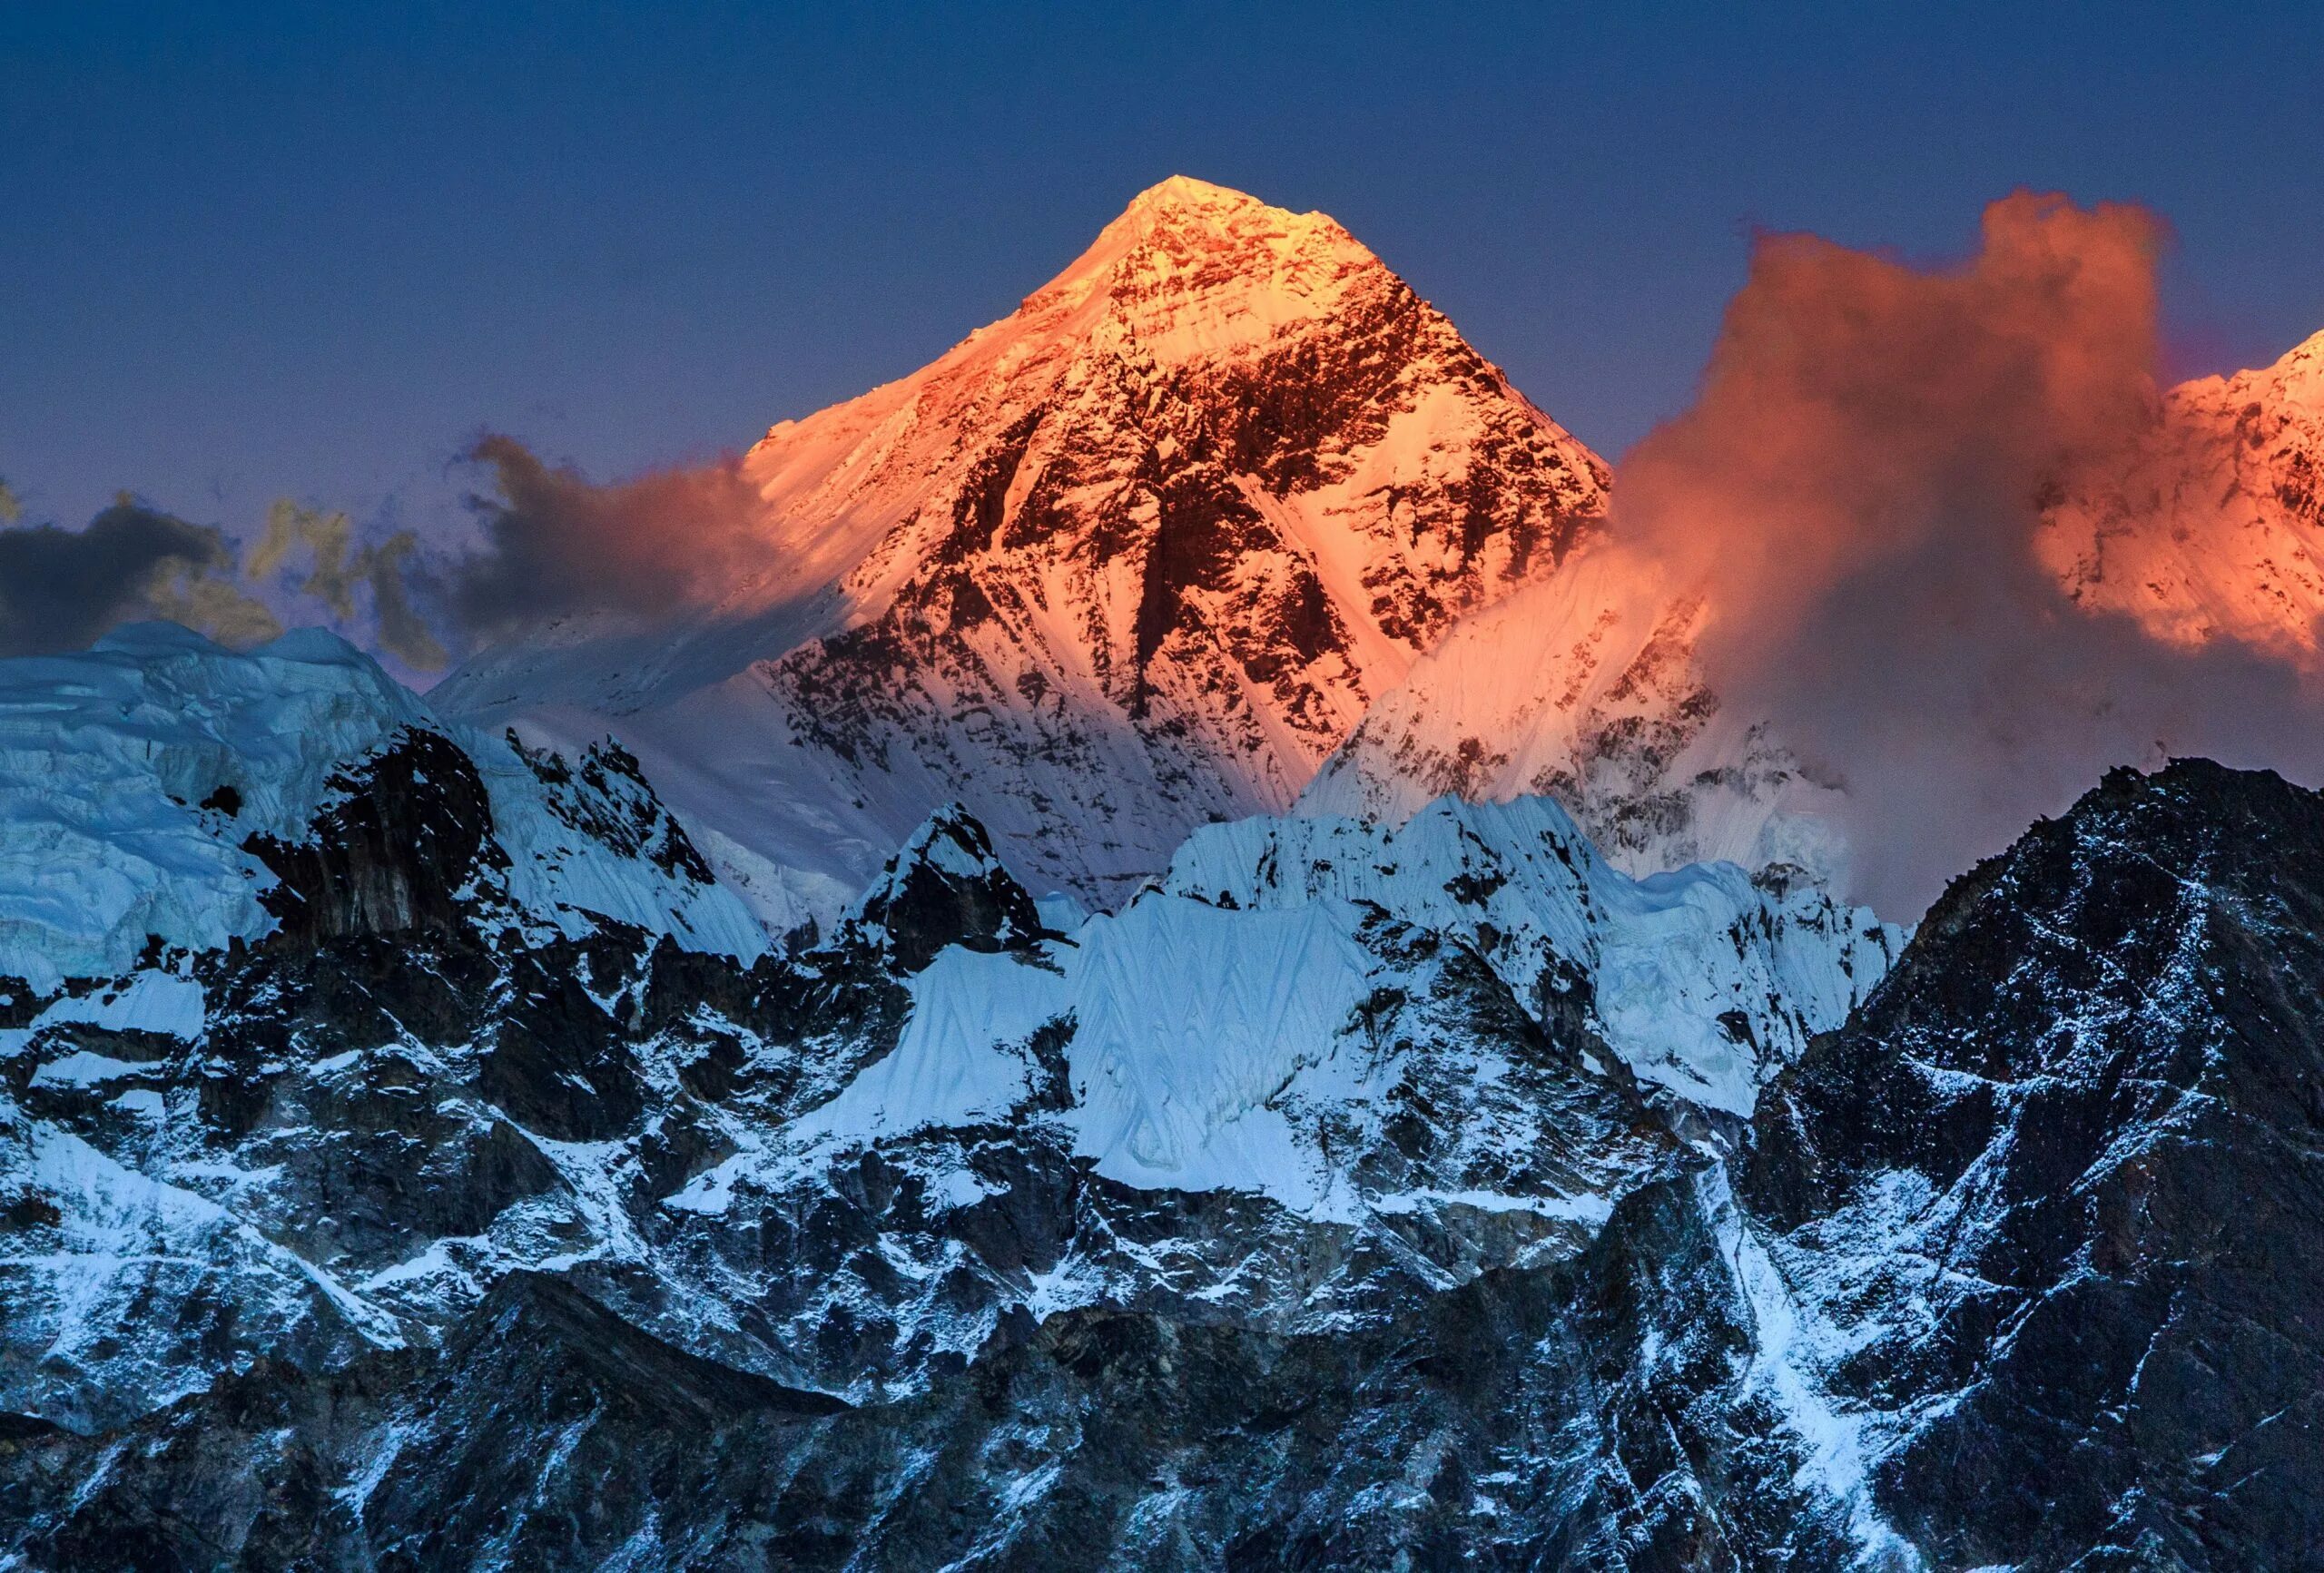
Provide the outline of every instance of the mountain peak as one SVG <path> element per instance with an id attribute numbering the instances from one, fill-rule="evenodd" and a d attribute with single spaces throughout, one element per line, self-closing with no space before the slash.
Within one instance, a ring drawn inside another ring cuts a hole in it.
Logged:
<path id="1" fill-rule="evenodd" d="M 1241 192 L 1177 174 L 1140 192 L 1072 263 L 1026 300 L 1011 323 L 1021 329 L 1086 331 L 1110 316 L 1159 350 L 1174 338 L 1179 349 L 1206 354 L 1240 339 L 1252 329 L 1263 339 L 1286 320 L 1333 317 L 1354 280 L 1394 280 L 1379 259 L 1328 215 L 1278 208 Z"/>
<path id="2" fill-rule="evenodd" d="M 989 952 L 1025 945 L 1042 931 L 1034 902 L 998 859 L 987 831 L 964 806 L 954 801 L 937 809 L 883 868 L 842 928 L 842 943 L 853 940 L 884 955 L 897 973 L 911 974 L 924 969 L 947 945 L 960 944 Z"/>
<path id="3" fill-rule="evenodd" d="M 648 666 L 615 640 L 537 663 L 542 669 L 583 670 L 649 759 L 703 754 L 680 735 L 718 707 L 717 779 L 689 809 L 753 856 L 846 882 L 946 798 L 963 798 L 1019 873 L 1106 905 L 1157 873 L 1192 825 L 1286 806 L 1369 705 L 1464 612 L 1554 570 L 1601 511 L 1605 467 L 1514 390 L 1448 321 L 1335 221 L 1180 175 L 1144 191 L 1052 281 L 920 370 L 836 407 L 774 427 L 743 460 L 769 565 L 704 617 L 683 658 L 658 650 Z M 495 674 L 494 720 L 539 701 Z M 749 677 L 692 709 L 684 681 Z M 801 804 L 799 820 L 770 821 L 767 802 Z"/>
<path id="4" fill-rule="evenodd" d="M 1222 217 L 1255 211 L 1279 213 L 1284 212 L 1243 192 L 1182 174 L 1174 174 L 1139 192 L 1129 203 L 1123 216 L 1165 212 Z"/>

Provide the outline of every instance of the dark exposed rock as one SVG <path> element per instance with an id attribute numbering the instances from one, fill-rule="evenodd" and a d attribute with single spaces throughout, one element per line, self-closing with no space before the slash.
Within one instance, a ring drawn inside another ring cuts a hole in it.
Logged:
<path id="1" fill-rule="evenodd" d="M 2324 1243 L 2324 801 L 2270 779 L 2184 763 L 2152 778 L 2123 773 L 1948 891 L 1885 987 L 1775 1084 L 1729 1175 L 1735 1130 L 1699 1112 L 1652 1108 L 1593 1032 L 1585 980 L 1547 978 L 1521 1001 L 1472 942 L 1373 912 L 1359 938 L 1399 980 L 1363 1001 L 1355 1038 L 1395 1069 L 1375 1127 L 1333 1130 L 1354 1183 L 1433 1202 L 1356 1221 L 1297 1217 L 1259 1194 L 1145 1190 L 1106 1178 L 1072 1148 L 1069 1018 L 1026 1044 L 1028 1096 L 1006 1118 L 831 1148 L 792 1179 L 709 1184 L 754 1134 L 817 1105 L 897 1041 L 908 967 L 950 939 L 1037 955 L 1030 908 L 963 819 L 830 949 L 739 966 L 606 924 L 586 939 L 521 944 L 470 923 L 197 959 L 212 1012 L 204 1040 L 139 1063 L 172 1097 L 202 1094 L 188 1136 L 216 1172 L 273 1176 L 237 1214 L 264 1240 L 191 1281 L 153 1273 L 100 1339 L 60 1337 L 24 1302 L 0 1358 L 0 1548 L 34 1566 L 1209 1568 L 1491 1567 L 1607 1570 L 2305 1567 L 2317 1561 Z M 77 1220 L 31 1179 L 0 1202 L 12 1261 L 54 1252 Z M 1603 1197 L 1588 1221 L 1481 1205 L 1493 1193 Z M 393 1312 L 382 1326 L 289 1272 L 282 1250 Z M 92 1127 L 87 1142 L 133 1158 L 145 1138 Z M 1530 1145 L 1478 1143 L 1525 1119 Z"/>
<path id="2" fill-rule="evenodd" d="M 558 820 L 621 856 L 642 858 L 662 870 L 704 885 L 714 881 L 714 873 L 684 831 L 656 798 L 636 758 L 611 737 L 588 745 L 576 770 L 553 751 L 527 748 L 511 729 L 506 740 L 544 787 L 547 807 Z"/>
<path id="3" fill-rule="evenodd" d="M 2152 777 L 2119 770 L 2073 808 L 1951 886 L 1896 970 L 1846 1029 L 1819 1041 L 1764 1103 L 1744 1194 L 1787 1234 L 1787 1264 L 1841 1300 L 1863 1345 L 1838 1372 L 1849 1396 L 1894 1418 L 1896 1438 L 1877 1475 L 1880 1502 L 1942 1566 L 2292 1568 L 2324 1558 L 2318 1460 L 2324 1459 L 2324 799 L 2274 778 L 2184 761 Z"/>
<path id="4" fill-rule="evenodd" d="M 1027 946 L 1044 932 L 1035 905 L 1021 885 L 1000 864 L 986 830 L 956 803 L 936 812 L 887 865 L 835 939 L 838 949 L 869 949 L 898 974 L 921 971 L 946 946 L 959 944 L 976 950 L 993 951 Z"/>
<path id="5" fill-rule="evenodd" d="M 457 745 L 432 730 L 408 729 L 382 753 L 335 774 L 329 784 L 338 798 L 321 812 L 310 837 L 294 844 L 255 835 L 245 845 L 280 881 L 260 899 L 279 921 L 281 944 L 300 948 L 353 934 L 392 935 L 417 929 L 449 931 L 462 925 L 461 897 L 507 861 L 493 837 L 490 802 L 474 765 Z"/>

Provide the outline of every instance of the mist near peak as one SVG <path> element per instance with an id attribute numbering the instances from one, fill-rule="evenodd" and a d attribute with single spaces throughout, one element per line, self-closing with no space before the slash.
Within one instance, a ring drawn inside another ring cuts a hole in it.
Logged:
<path id="1" fill-rule="evenodd" d="M 576 467 L 551 464 L 514 437 L 494 433 L 480 437 L 466 457 L 490 472 L 492 492 L 472 494 L 468 503 L 481 527 L 484 543 L 454 564 L 443 598 L 463 637 L 472 645 L 487 644 L 557 616 L 598 610 L 649 616 L 714 602 L 765 567 L 760 497 L 735 457 L 654 470 L 613 483 L 595 483 Z"/>
<path id="2" fill-rule="evenodd" d="M 1951 876 L 2004 846 L 2034 818 L 2061 811 L 2109 767 L 2195 753 L 2324 777 L 2324 708 L 2309 678 L 2264 652 L 2224 640 L 2176 648 L 2148 636 L 2129 615 L 2077 605 L 2035 554 L 2043 512 L 2081 477 L 2121 471 L 2161 422 L 2156 267 L 2168 234 L 2144 208 L 2020 192 L 1987 206 L 1975 254 L 1955 267 L 1926 269 L 1802 234 L 1760 236 L 1746 283 L 1728 308 L 1695 406 L 1645 437 L 1618 467 L 1610 521 L 1616 540 L 1710 597 L 1698 658 L 1723 702 L 1770 720 L 1811 770 L 1846 784 L 1851 893 L 1890 913 L 1918 912 Z"/>

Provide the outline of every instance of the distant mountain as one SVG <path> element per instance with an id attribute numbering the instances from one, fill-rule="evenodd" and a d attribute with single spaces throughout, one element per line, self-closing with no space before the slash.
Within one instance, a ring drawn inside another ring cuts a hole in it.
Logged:
<path id="1" fill-rule="evenodd" d="M 920 373 L 769 433 L 744 461 L 764 503 L 767 576 L 666 629 L 565 627 L 478 656 L 430 696 L 444 710 L 568 730 L 613 715 L 682 807 L 770 863 L 859 884 L 881 854 L 940 802 L 962 801 L 1026 879 L 1111 900 L 1161 869 L 1188 829 L 1210 820 L 1286 808 L 1344 734 L 1466 613 L 1557 571 L 1603 508 L 1606 467 L 1521 395 L 1448 322 L 1335 222 L 1179 177 L 1146 192 L 1059 277 Z"/>
<path id="2" fill-rule="evenodd" d="M 2313 668 L 2319 655 L 2318 618 L 2324 615 L 2324 331 L 2263 369 L 2189 381 L 2168 392 L 2157 428 L 2126 472 L 2072 487 L 2048 508 L 2037 549 L 2077 601 L 2089 607 L 2130 614 L 2155 636 L 2179 645 L 2230 638 Z"/>
<path id="3" fill-rule="evenodd" d="M 1718 597 L 1716 583 L 1684 585 L 1600 534 L 1560 571 L 1469 615 L 1374 704 L 1301 796 L 1301 811 L 1400 819 L 1444 791 L 1486 801 L 1541 792 L 1556 796 L 1617 864 L 1639 874 L 1709 858 L 1834 872 L 1846 856 L 1830 820 L 1841 782 L 1810 773 L 1762 718 L 1737 713 L 1710 684 L 1694 657 L 1695 642 Z M 2314 670 L 2324 601 L 2324 333 L 2263 369 L 2191 381 L 2165 393 L 2152 428 L 2122 467 L 2074 477 L 2045 503 L 2032 543 L 2037 559 L 2084 609 L 2131 614 L 2155 638 L 2187 647 L 2227 638 Z"/>
<path id="4" fill-rule="evenodd" d="M 1111 907 L 1159 870 L 1199 824 L 1287 810 L 1400 821 L 1437 797 L 1555 797 L 1618 867 L 1638 876 L 1710 859 L 1834 877 L 1846 860 L 1836 825 L 1847 761 L 1807 765 L 1768 725 L 1717 693 L 1694 656 L 1718 586 L 1682 583 L 1609 534 L 1607 467 L 1530 403 L 1383 263 L 1332 221 L 1178 177 L 1142 193 L 1083 256 L 1013 312 L 909 378 L 770 432 L 743 464 L 762 504 L 765 565 L 719 604 L 645 626 L 576 619 L 479 654 L 433 693 L 438 708 L 573 747 L 613 726 L 645 760 L 712 863 L 776 931 L 835 915 L 893 844 L 941 803 L 960 801 L 1032 888 Z M 2043 507 L 2034 551 L 2072 598 L 2181 645 L 2226 637 L 2312 667 L 2324 584 L 2324 334 L 2265 369 L 2170 389 L 2149 436 L 2122 467 L 2062 479 Z"/>

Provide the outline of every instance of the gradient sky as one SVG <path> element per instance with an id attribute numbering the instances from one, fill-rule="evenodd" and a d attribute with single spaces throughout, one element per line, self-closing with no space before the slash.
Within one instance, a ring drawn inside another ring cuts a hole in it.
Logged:
<path id="1" fill-rule="evenodd" d="M 2177 229 L 2167 300 L 2178 373 L 2263 362 L 2324 325 L 2324 6 L 1748 6 L 1749 19 L 1705 20 L 1712 7 L 1148 6 L 806 8 L 586 5 L 467 6 L 11 5 L 0 0 L 0 468 L 36 517 L 79 525 L 118 488 L 244 535 L 277 494 L 440 533 L 459 519 L 458 452 L 488 427 L 606 477 L 746 444 L 765 428 L 914 369 L 1044 281 L 1146 184 L 1180 171 L 1336 216 L 1451 316 L 1527 393 L 1611 457 L 1688 400 L 1755 227 L 1807 230 L 1921 258 L 1965 251 L 1983 202 L 2021 184 L 2153 204 Z"/>

